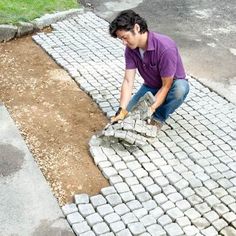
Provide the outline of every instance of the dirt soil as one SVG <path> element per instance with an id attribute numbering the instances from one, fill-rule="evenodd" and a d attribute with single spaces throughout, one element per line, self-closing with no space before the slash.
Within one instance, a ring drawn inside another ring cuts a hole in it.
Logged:
<path id="1" fill-rule="evenodd" d="M 73 195 L 77 193 L 87 193 L 91 195 L 98 194 L 101 188 L 109 185 L 99 170 L 94 164 L 89 152 L 88 143 L 94 133 L 101 130 L 107 124 L 108 120 L 88 95 L 84 93 L 65 71 L 58 66 L 41 48 L 32 41 L 31 36 L 0 44 L 0 99 L 7 108 L 11 116 L 17 125 L 28 146 L 46 179 L 49 183 L 52 190 L 60 205 L 73 201 Z"/>

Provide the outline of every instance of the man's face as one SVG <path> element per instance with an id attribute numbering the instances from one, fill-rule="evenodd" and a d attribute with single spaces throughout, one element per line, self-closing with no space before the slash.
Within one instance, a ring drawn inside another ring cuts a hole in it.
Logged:
<path id="1" fill-rule="evenodd" d="M 117 37 L 122 40 L 123 44 L 128 47 L 132 49 L 134 49 L 138 47 L 139 41 L 139 37 L 140 35 L 136 29 L 135 30 L 135 27 L 133 31 L 117 30 L 116 33 Z"/>

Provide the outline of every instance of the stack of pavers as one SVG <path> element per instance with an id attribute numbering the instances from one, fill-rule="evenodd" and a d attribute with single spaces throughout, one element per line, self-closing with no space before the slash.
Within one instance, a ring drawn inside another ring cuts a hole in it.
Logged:
<path id="1" fill-rule="evenodd" d="M 101 189 L 100 195 L 92 196 L 81 194 L 75 195 L 75 203 L 65 205 L 62 209 L 68 221 L 77 235 L 85 236 L 96 235 L 116 235 L 120 236 L 139 235 L 145 236 L 152 235 L 168 235 L 172 236 L 183 235 L 203 235 L 207 236 L 218 235 L 236 236 L 236 108 L 235 104 L 230 103 L 192 78 L 189 81 L 191 85 L 191 90 L 186 101 L 168 120 L 156 137 L 150 139 L 145 136 L 145 144 L 141 144 L 131 139 L 125 140 L 121 136 L 109 138 L 104 135 L 94 135 L 90 141 L 90 150 L 94 161 L 112 186 Z M 91 12 L 87 12 L 76 17 L 53 25 L 54 31 L 48 34 L 40 33 L 33 39 L 44 48 L 55 60 L 58 64 L 65 68 L 82 89 L 90 95 L 109 118 L 119 107 L 119 88 L 121 84 L 124 64 L 123 57 L 123 46 L 119 41 L 111 38 L 108 34 L 108 23 L 98 17 Z M 144 134 L 144 131 L 135 131 L 135 125 L 131 135 Z M 135 89 L 140 86 L 140 76 L 135 82 Z M 119 126 L 118 130 L 127 130 Z"/>
<path id="2" fill-rule="evenodd" d="M 120 141 L 124 141 L 130 144 L 143 145 L 147 144 L 148 140 L 157 136 L 158 130 L 157 126 L 148 124 L 148 110 L 149 106 L 153 104 L 155 100 L 154 96 L 149 92 L 142 97 L 124 120 L 116 123 L 117 124 L 108 124 L 102 132 L 102 136 L 103 134 L 106 138 L 107 136 L 107 140 L 111 141 L 111 138 L 116 138 L 120 140 Z"/>

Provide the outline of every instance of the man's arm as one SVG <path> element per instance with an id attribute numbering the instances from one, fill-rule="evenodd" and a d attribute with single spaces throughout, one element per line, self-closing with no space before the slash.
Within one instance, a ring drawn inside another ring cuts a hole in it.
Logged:
<path id="1" fill-rule="evenodd" d="M 120 98 L 120 107 L 124 109 L 126 109 L 127 106 L 131 97 L 132 93 L 133 87 L 136 71 L 136 69 L 126 69 L 125 72 L 124 78 L 121 89 Z"/>
<path id="2" fill-rule="evenodd" d="M 116 115 L 111 118 L 111 123 L 115 123 L 119 121 L 124 119 L 128 113 L 128 112 L 126 109 L 127 106 L 131 96 L 134 82 L 135 75 L 136 73 L 136 69 L 126 69 L 124 79 L 121 87 L 120 100 L 120 105 L 119 109 L 116 113 Z"/>
<path id="3" fill-rule="evenodd" d="M 159 90 L 155 96 L 156 100 L 151 106 L 152 113 L 154 113 L 157 108 L 162 105 L 165 100 L 168 93 L 172 85 L 173 81 L 173 77 L 163 77 L 162 80 L 162 86 Z"/>

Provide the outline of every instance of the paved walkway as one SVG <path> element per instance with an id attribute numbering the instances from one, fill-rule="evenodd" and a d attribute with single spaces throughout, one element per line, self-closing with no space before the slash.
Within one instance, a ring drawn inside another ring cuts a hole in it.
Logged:
<path id="1" fill-rule="evenodd" d="M 203 235 L 207 236 L 216 235 L 236 235 L 236 112 L 236 106 L 230 103 L 195 80 L 190 78 L 191 91 L 186 102 L 172 116 L 162 130 L 154 140 L 143 146 L 130 145 L 116 140 L 105 141 L 95 136 L 90 140 L 90 150 L 95 162 L 112 185 L 101 190 L 101 194 L 94 196 L 83 194 L 75 195 L 75 204 L 66 205 L 62 209 L 74 231 L 78 235 L 116 235 L 120 236 L 137 235 Z M 108 116 L 113 115 L 119 105 L 119 90 L 121 83 L 124 69 L 123 46 L 118 40 L 110 38 L 108 34 L 108 23 L 90 12 L 86 12 L 77 17 L 53 25 L 54 31 L 48 34 L 40 33 L 33 37 L 54 59 L 60 65 L 68 72 L 84 91 L 88 93 L 104 112 Z M 139 87 L 141 80 L 139 76 L 135 83 L 135 88 Z"/>

